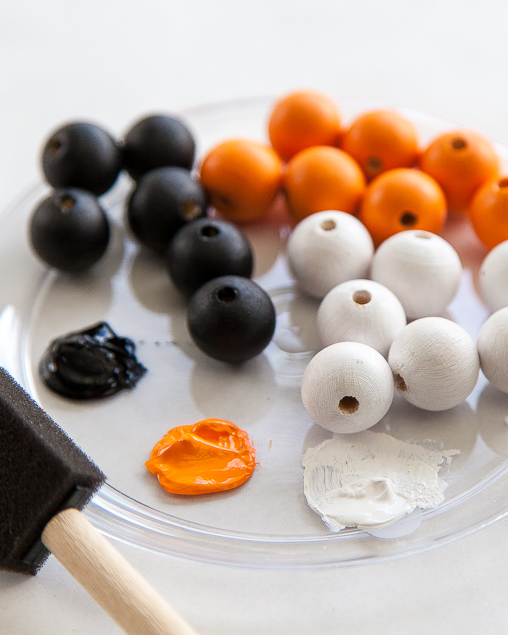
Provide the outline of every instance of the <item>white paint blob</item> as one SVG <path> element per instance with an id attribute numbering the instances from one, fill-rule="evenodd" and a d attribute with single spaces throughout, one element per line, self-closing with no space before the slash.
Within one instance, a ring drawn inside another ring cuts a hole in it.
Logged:
<path id="1" fill-rule="evenodd" d="M 331 531 L 336 532 L 347 527 L 356 527 L 369 530 L 384 527 L 411 513 L 417 508 L 423 509 L 436 507 L 444 501 L 444 492 L 448 485 L 438 474 L 441 467 L 449 463 L 458 450 L 438 451 L 397 440 L 384 433 L 363 432 L 353 435 L 338 435 L 305 452 L 302 462 L 304 469 L 304 492 L 310 507 L 319 514 Z"/>
<path id="2" fill-rule="evenodd" d="M 401 538 L 409 535 L 419 528 L 423 519 L 421 508 L 417 507 L 412 512 L 405 516 L 390 524 L 379 527 L 366 529 L 366 532 L 378 538 L 389 539 Z"/>
<path id="3" fill-rule="evenodd" d="M 331 210 L 314 213 L 302 220 L 294 229 L 290 235 L 287 246 L 287 255 L 290 268 L 302 291 L 321 300 L 334 286 L 349 279 L 366 278 L 374 250 L 373 243 L 368 231 L 360 221 L 350 214 L 340 211 Z"/>

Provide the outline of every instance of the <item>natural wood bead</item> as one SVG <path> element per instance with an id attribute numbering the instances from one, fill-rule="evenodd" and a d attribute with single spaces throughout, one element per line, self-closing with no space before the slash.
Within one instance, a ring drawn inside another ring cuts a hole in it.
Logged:
<path id="1" fill-rule="evenodd" d="M 334 286 L 347 280 L 367 277 L 374 249 L 372 240 L 367 230 L 361 222 L 353 216 L 344 212 L 330 210 L 315 213 L 302 220 L 294 229 L 289 238 L 287 248 L 288 264 L 302 291 L 321 300 Z"/>
<path id="2" fill-rule="evenodd" d="M 438 411 L 450 409 L 465 400 L 473 390 L 478 379 L 480 366 L 477 349 L 471 337 L 461 326 L 450 320 L 439 317 L 428 317 L 416 320 L 407 325 L 395 338 L 390 348 L 388 360 L 395 377 L 395 384 L 402 396 L 412 404 L 425 410 Z"/>
<path id="3" fill-rule="evenodd" d="M 406 324 L 406 315 L 400 302 L 394 294 L 385 286 L 373 281 L 361 279 L 347 281 L 333 288 L 324 298 L 319 308 L 317 316 L 317 322 L 320 338 L 325 346 L 342 341 L 358 342 L 371 346 L 386 357 L 390 346 L 395 336 Z"/>
<path id="4" fill-rule="evenodd" d="M 479 279 L 480 296 L 484 303 L 492 313 L 508 305 L 508 241 L 504 241 L 492 249 L 485 258 L 480 268 Z"/>
<path id="5" fill-rule="evenodd" d="M 440 315 L 444 311 L 459 289 L 462 272 L 462 264 L 456 251 L 449 243 L 436 234 L 419 230 L 411 230 L 396 234 L 385 241 L 377 250 L 372 261 L 371 278 L 391 289 L 399 299 L 403 306 L 409 319 Z"/>
<path id="6" fill-rule="evenodd" d="M 481 368 L 486 377 L 495 387 L 504 392 L 508 392 L 508 306 L 493 313 L 486 321 L 480 330 L 477 343 L 480 360 Z"/>
<path id="7" fill-rule="evenodd" d="M 362 431 L 373 426 L 386 414 L 393 400 L 394 384 L 392 373 L 384 357 L 371 347 L 360 343 L 342 342 L 327 347 L 321 351 L 311 360 L 304 373 L 302 380 L 301 392 L 303 403 L 309 415 L 316 423 L 329 430 L 339 433 L 353 433 Z"/>

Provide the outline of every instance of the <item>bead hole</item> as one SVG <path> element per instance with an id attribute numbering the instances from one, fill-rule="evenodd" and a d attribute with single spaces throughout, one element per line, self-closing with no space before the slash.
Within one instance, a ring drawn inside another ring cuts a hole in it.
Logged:
<path id="1" fill-rule="evenodd" d="M 222 302 L 231 302 L 236 298 L 237 294 L 237 289 L 232 287 L 226 286 L 217 290 L 216 295 L 218 300 Z"/>
<path id="2" fill-rule="evenodd" d="M 372 156 L 367 159 L 366 163 L 366 167 L 369 171 L 376 172 L 380 171 L 383 167 L 383 163 L 381 159 L 380 158 L 376 156 Z"/>
<path id="3" fill-rule="evenodd" d="M 195 219 L 200 215 L 201 211 L 200 207 L 195 201 L 191 200 L 185 200 L 183 203 L 183 212 L 185 217 L 189 220 Z"/>
<path id="4" fill-rule="evenodd" d="M 336 228 L 336 224 L 334 220 L 330 219 L 326 219 L 328 220 L 324 220 L 321 224 L 321 228 L 326 231 L 330 231 Z"/>
<path id="5" fill-rule="evenodd" d="M 342 414 L 349 415 L 354 413 L 358 410 L 359 406 L 359 401 L 355 397 L 351 396 L 345 396 L 339 401 L 338 408 Z"/>
<path id="6" fill-rule="evenodd" d="M 353 295 L 353 301 L 358 304 L 363 305 L 367 304 L 370 302 L 371 298 L 371 293 L 366 290 L 357 290 Z"/>
<path id="7" fill-rule="evenodd" d="M 60 209 L 64 212 L 70 211 L 74 206 L 76 202 L 74 198 L 75 197 L 73 197 L 69 195 L 64 195 L 59 198 L 59 203 Z"/>
<path id="8" fill-rule="evenodd" d="M 213 237 L 217 236 L 219 233 L 219 229 L 216 227 L 212 225 L 205 225 L 201 230 L 201 232 L 202 236 L 210 238 Z"/>
<path id="9" fill-rule="evenodd" d="M 234 207 L 233 206 L 233 202 L 231 198 L 225 194 L 217 193 L 215 196 L 215 198 L 219 207 L 228 208 Z"/>
<path id="10" fill-rule="evenodd" d="M 55 138 L 50 141 L 48 149 L 50 154 L 53 154 L 57 152 L 61 148 L 62 144 L 62 142 L 57 138 Z"/>
<path id="11" fill-rule="evenodd" d="M 400 222 L 402 226 L 406 228 L 410 228 L 414 226 L 418 221 L 418 216 L 412 212 L 410 211 L 405 211 L 401 214 L 400 218 Z"/>
<path id="12" fill-rule="evenodd" d="M 394 381 L 397 389 L 401 391 L 402 392 L 407 392 L 408 389 L 406 384 L 404 380 L 400 374 L 396 373 L 394 375 Z"/>
<path id="13" fill-rule="evenodd" d="M 463 149 L 467 147 L 467 143 L 465 139 L 460 137 L 455 137 L 457 138 L 452 139 L 451 144 L 452 148 L 455 149 Z"/>
<path id="14" fill-rule="evenodd" d="M 498 186 L 501 188 L 508 187 L 508 177 L 507 177 L 500 179 L 498 182 Z"/>

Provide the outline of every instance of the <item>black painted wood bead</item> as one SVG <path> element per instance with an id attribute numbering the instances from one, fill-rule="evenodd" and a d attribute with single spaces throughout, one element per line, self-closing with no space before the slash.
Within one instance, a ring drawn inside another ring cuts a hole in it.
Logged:
<path id="1" fill-rule="evenodd" d="M 74 187 L 89 191 L 98 196 L 104 193 L 113 186 L 121 169 L 121 153 L 115 139 L 106 131 L 97 125 L 85 122 L 74 122 L 64 126 L 52 133 L 45 145 L 42 155 L 42 169 L 47 180 L 54 188 L 67 187 Z"/>
<path id="2" fill-rule="evenodd" d="M 252 275 L 253 265 L 253 257 L 250 243 L 244 234 L 234 225 L 228 222 L 209 219 L 200 219 L 184 226 L 176 233 L 168 247 L 166 254 L 166 263 L 168 271 L 176 287 L 184 293 L 190 295 L 206 282 L 214 278 L 225 275 L 236 275 L 248 278 Z"/>
<path id="3" fill-rule="evenodd" d="M 232 363 L 244 362 L 261 353 L 269 343 L 274 333 L 276 321 L 276 312 L 270 297 L 261 287 L 250 279 L 237 276 L 222 276 L 206 283 L 193 294 L 188 304 L 188 328 L 194 342 L 204 353 L 217 360 Z"/>
<path id="4" fill-rule="evenodd" d="M 161 167 L 146 173 L 139 181 L 128 202 L 127 211 L 127 217 L 130 228 L 141 243 L 152 250 L 161 254 L 166 250 L 170 241 L 178 229 L 190 221 L 205 216 L 207 205 L 207 196 L 200 182 L 192 178 L 189 171 L 180 167 Z"/>
<path id="5" fill-rule="evenodd" d="M 145 173 L 156 168 L 166 166 L 177 166 L 189 169 L 193 166 L 195 150 L 195 141 L 187 127 L 177 118 L 164 115 L 154 115 L 143 118 L 139 121 L 129 130 L 124 139 L 123 148 L 123 164 L 133 179 L 137 180 Z"/>
<path id="6" fill-rule="evenodd" d="M 39 204 L 32 216 L 29 229 L 29 235 L 33 248 L 40 258 L 51 266 L 64 271 L 77 272 L 86 270 L 98 261 L 107 249 L 110 236 L 110 228 L 106 215 L 96 199 L 90 192 L 73 188 L 62 188 L 56 190 Z"/>

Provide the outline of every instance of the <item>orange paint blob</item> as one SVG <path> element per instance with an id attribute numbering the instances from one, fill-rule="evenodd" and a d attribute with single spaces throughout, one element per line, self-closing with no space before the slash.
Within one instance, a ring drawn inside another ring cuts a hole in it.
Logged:
<path id="1" fill-rule="evenodd" d="M 157 476 L 162 487 L 171 493 L 193 495 L 233 489 L 247 480 L 251 475 L 255 466 L 255 450 L 251 445 L 247 433 L 230 422 L 217 419 L 206 419 L 193 424 L 173 428 L 154 446 L 149 459 L 145 464 L 148 470 Z"/>

